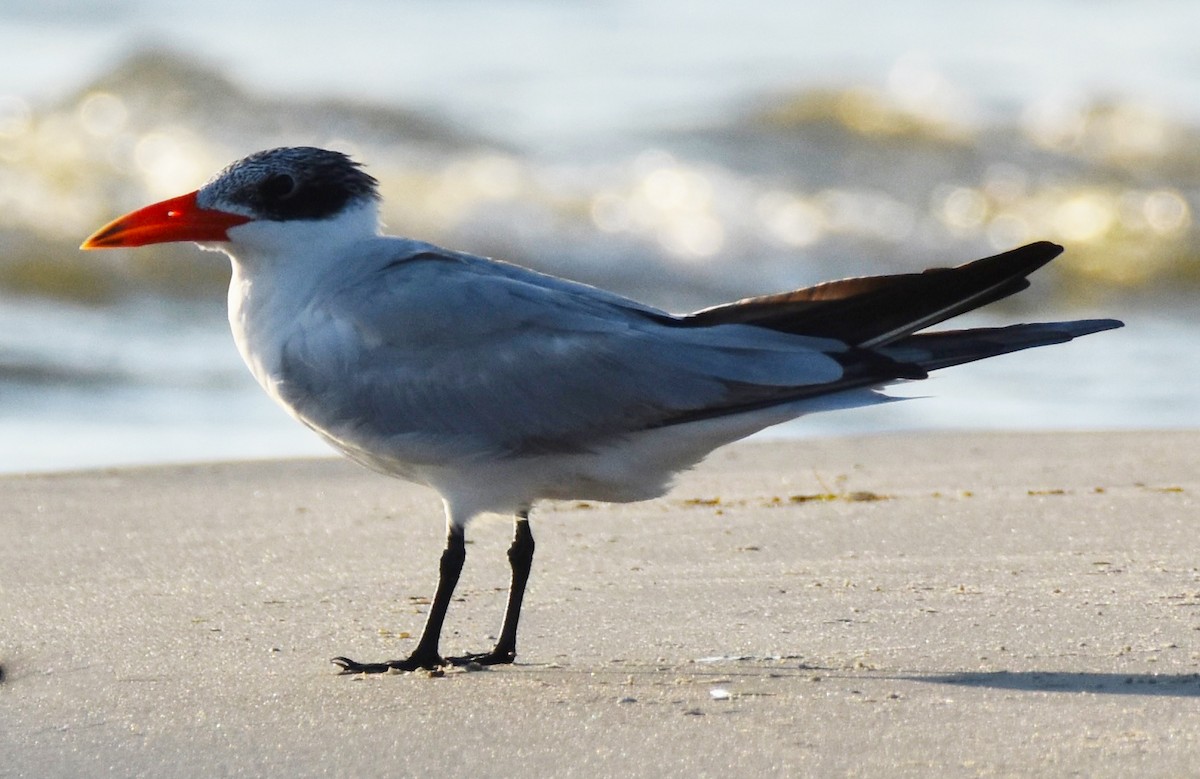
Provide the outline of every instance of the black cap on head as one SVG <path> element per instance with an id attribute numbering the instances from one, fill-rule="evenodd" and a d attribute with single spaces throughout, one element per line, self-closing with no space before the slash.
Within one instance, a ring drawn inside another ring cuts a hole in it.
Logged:
<path id="1" fill-rule="evenodd" d="M 258 219 L 274 221 L 317 220 L 333 217 L 353 203 L 379 199 L 376 180 L 345 154 L 313 147 L 282 147 L 252 154 L 230 165 L 211 179 L 200 191 L 200 204 L 216 208 L 222 203 L 246 208 Z"/>

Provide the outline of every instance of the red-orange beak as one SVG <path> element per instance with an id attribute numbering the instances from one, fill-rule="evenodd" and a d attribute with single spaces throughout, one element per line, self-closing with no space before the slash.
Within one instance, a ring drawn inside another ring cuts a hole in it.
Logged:
<path id="1" fill-rule="evenodd" d="M 196 203 L 197 191 L 150 205 L 120 217 L 101 228 L 85 240 L 80 248 L 86 250 L 92 249 L 134 247 L 157 243 L 188 241 L 200 242 L 228 240 L 227 229 L 253 220 L 246 216 L 215 210 L 200 208 Z"/>

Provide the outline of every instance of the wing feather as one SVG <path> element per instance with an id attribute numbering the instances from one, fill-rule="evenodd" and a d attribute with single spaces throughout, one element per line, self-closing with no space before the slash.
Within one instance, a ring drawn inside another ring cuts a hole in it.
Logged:
<path id="1" fill-rule="evenodd" d="M 324 297 L 312 315 L 323 319 L 323 327 L 298 328 L 282 352 L 280 393 L 305 421 L 336 440 L 392 440 L 412 460 L 412 449 L 425 447 L 427 458 L 476 452 L 481 455 L 584 451 L 609 439 L 721 407 L 732 408 L 806 387 L 836 383 L 844 374 L 837 357 L 847 348 L 839 342 L 738 324 L 680 328 L 672 316 L 618 296 L 509 265 L 455 253 L 430 250 L 395 258 L 375 273 Z M 341 370 L 317 369 L 335 363 Z"/>

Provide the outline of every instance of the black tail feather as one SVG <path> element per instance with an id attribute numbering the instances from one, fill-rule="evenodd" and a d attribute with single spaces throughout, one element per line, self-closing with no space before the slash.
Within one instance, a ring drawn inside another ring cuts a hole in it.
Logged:
<path id="1" fill-rule="evenodd" d="M 1124 323 L 1111 319 L 1098 319 L 1061 322 L 1022 324 L 993 328 L 982 328 L 915 334 L 875 350 L 897 361 L 914 364 L 927 371 L 935 370 L 1034 347 L 1067 342 L 1081 336 L 1121 327 Z"/>
<path id="2" fill-rule="evenodd" d="M 915 332 L 1023 290 L 1030 284 L 1025 277 L 1062 253 L 1062 246 L 1043 241 L 952 268 L 931 269 L 920 273 L 854 278 L 825 283 L 791 292 L 748 299 L 695 312 L 678 321 L 691 327 L 734 323 L 755 325 L 793 334 L 833 338 L 855 346 L 876 347 L 897 341 Z"/>

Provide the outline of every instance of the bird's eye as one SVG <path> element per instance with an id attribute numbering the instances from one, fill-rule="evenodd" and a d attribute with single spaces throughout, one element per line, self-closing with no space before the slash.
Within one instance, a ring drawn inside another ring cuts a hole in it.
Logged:
<path id="1" fill-rule="evenodd" d="M 259 186 L 259 194 L 268 201 L 283 200 L 292 195 L 296 189 L 296 181 L 290 174 L 271 174 Z"/>

